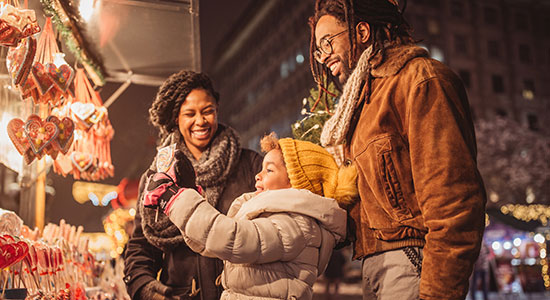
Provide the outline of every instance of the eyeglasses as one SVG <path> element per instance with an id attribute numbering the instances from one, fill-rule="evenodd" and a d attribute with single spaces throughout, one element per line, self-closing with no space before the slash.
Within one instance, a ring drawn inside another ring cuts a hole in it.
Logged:
<path id="1" fill-rule="evenodd" d="M 331 36 L 327 36 L 321 39 L 319 48 L 316 48 L 316 49 L 313 54 L 314 54 L 314 58 L 320 63 L 321 63 L 321 58 L 323 53 L 327 55 L 329 55 L 333 53 L 333 48 L 331 43 L 333 39 L 345 32 L 348 30 L 344 30 Z"/>

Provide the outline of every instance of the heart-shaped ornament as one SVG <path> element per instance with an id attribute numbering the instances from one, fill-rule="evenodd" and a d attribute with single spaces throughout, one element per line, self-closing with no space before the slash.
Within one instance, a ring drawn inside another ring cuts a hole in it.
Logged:
<path id="1" fill-rule="evenodd" d="M 89 121 L 94 124 L 96 124 L 102 120 L 105 115 L 106 115 L 107 111 L 105 107 L 101 106 L 102 107 L 96 107 L 96 108 L 93 114 L 89 117 Z"/>
<path id="2" fill-rule="evenodd" d="M 94 113 L 96 109 L 94 105 L 95 104 L 89 103 L 76 102 L 71 104 L 71 110 L 76 117 L 80 120 L 84 122 Z"/>
<path id="3" fill-rule="evenodd" d="M 7 244 L 0 245 L 0 269 L 2 269 L 9 266 L 15 262 L 17 249 L 15 245 L 11 243 L 5 243 Z"/>
<path id="4" fill-rule="evenodd" d="M 10 121 L 7 126 L 8 134 L 9 137 L 19 153 L 22 155 L 29 149 L 30 145 L 28 140 L 25 135 L 24 128 L 25 123 L 22 119 L 15 118 Z"/>
<path id="5" fill-rule="evenodd" d="M 31 71 L 35 84 L 39 91 L 40 95 L 45 95 L 54 85 L 54 84 L 48 75 L 46 69 L 43 64 L 42 64 L 36 60 L 32 66 Z"/>
<path id="6" fill-rule="evenodd" d="M 25 132 L 30 142 L 31 148 L 35 154 L 39 155 L 43 155 L 42 151 L 46 146 L 50 145 L 51 142 L 56 139 L 59 133 L 59 129 L 54 123 L 46 121 L 42 121 L 38 116 L 38 120 L 31 115 L 25 125 Z"/>
<path id="7" fill-rule="evenodd" d="M 77 168 L 80 172 L 84 172 L 90 168 L 92 166 L 93 162 L 93 157 L 91 154 L 87 153 L 78 152 L 74 151 L 76 152 L 71 153 L 71 160 L 74 166 L 78 167 Z"/>
<path id="8" fill-rule="evenodd" d="M 58 88 L 64 93 L 66 92 L 74 78 L 74 70 L 69 66 L 65 64 L 61 65 L 60 67 L 56 67 L 56 65 L 52 63 L 47 63 L 46 67 L 48 75 L 51 80 L 56 86 Z"/>
<path id="9" fill-rule="evenodd" d="M 51 115 L 46 120 L 53 123 L 58 127 L 59 131 L 57 138 L 53 143 L 57 150 L 64 154 L 67 153 L 74 139 L 74 130 L 75 126 L 73 121 L 69 117 L 65 117 L 61 120 L 55 116 Z"/>
<path id="10" fill-rule="evenodd" d="M 14 85 L 23 85 L 27 82 L 31 69 L 32 63 L 36 53 L 36 39 L 32 36 L 21 41 L 17 47 L 10 47 L 7 54 L 6 59 L 7 66 L 9 74 L 11 75 L 12 81 Z"/>

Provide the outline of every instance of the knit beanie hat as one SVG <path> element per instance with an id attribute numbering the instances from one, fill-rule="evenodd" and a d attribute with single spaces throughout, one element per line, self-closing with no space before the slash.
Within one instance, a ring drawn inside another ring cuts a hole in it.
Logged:
<path id="1" fill-rule="evenodd" d="M 286 168 L 292 187 L 298 189 L 306 189 L 316 194 L 333 199 L 338 183 L 338 167 L 332 155 L 326 151 L 323 147 L 310 142 L 297 140 L 289 138 L 284 138 L 279 140 L 279 144 L 281 148 Z"/>

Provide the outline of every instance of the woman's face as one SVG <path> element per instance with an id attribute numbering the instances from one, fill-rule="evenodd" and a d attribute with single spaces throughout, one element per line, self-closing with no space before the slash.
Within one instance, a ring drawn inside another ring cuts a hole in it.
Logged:
<path id="1" fill-rule="evenodd" d="M 217 130 L 218 124 L 217 112 L 218 108 L 215 98 L 207 91 L 203 89 L 195 89 L 190 92 L 181 106 L 178 118 L 178 126 L 181 133 L 188 148 L 197 160 L 201 155 L 205 151 L 207 147 Z"/>

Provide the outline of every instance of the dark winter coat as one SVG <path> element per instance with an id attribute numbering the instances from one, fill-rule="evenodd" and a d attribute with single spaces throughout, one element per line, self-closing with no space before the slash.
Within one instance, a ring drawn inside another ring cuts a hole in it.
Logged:
<path id="1" fill-rule="evenodd" d="M 165 252 L 149 243 L 143 232 L 140 215 L 136 213 L 135 224 L 135 230 L 127 245 L 125 256 L 125 279 L 128 292 L 132 299 L 138 299 L 140 289 L 149 282 L 157 278 L 157 272 L 161 271 L 159 279 L 162 283 L 174 289 L 174 294 L 184 299 L 199 299 L 203 300 L 218 299 L 222 291 L 221 285 L 216 284 L 216 280 L 223 270 L 223 263 L 217 259 L 202 257 L 188 248 L 185 243 L 181 243 L 172 250 Z M 233 172 L 229 175 L 222 193 L 216 207 L 221 212 L 226 214 L 233 200 L 245 192 L 253 191 L 255 182 L 254 177 L 261 170 L 262 158 L 258 153 L 246 149 L 242 149 L 239 160 Z M 153 172 L 150 170 L 142 175 L 140 186 L 140 198 L 144 187 L 145 177 Z M 196 289 L 200 288 L 200 292 L 193 298 L 188 296 L 192 291 L 192 286 L 195 279 Z"/>

